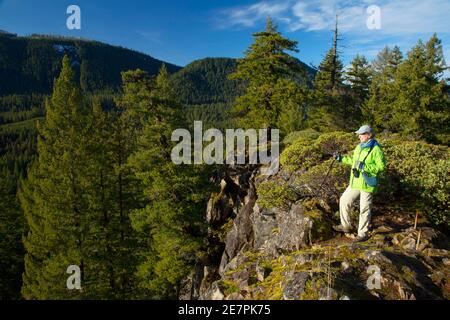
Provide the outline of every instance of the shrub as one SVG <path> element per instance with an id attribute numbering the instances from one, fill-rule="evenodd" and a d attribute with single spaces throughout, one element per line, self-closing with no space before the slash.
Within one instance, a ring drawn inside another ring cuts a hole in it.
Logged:
<path id="1" fill-rule="evenodd" d="M 317 197 L 325 199 L 333 206 L 337 203 L 339 196 L 348 184 L 350 167 L 335 163 L 328 173 L 332 160 L 331 155 L 335 150 L 347 155 L 354 149 L 358 142 L 354 134 L 350 133 L 335 132 L 327 133 L 317 136 L 315 132 L 310 130 L 291 133 L 286 139 L 289 143 L 280 156 L 281 170 L 292 177 L 287 181 L 280 178 L 281 172 L 276 176 L 262 183 L 258 188 L 259 197 L 258 202 L 265 207 L 282 207 L 291 202 L 306 198 Z M 388 169 L 380 176 L 380 184 L 378 201 L 397 201 L 405 199 L 411 201 L 411 210 L 415 207 L 423 212 L 429 221 L 436 226 L 444 226 L 450 230 L 449 211 L 450 177 L 449 179 L 450 148 L 446 146 L 434 145 L 421 141 L 416 141 L 397 135 L 382 135 L 377 138 L 385 154 Z"/>
<path id="2" fill-rule="evenodd" d="M 285 171 L 292 172 L 302 170 L 307 170 L 314 166 L 331 157 L 334 152 L 346 153 L 354 148 L 354 135 L 345 133 L 337 132 L 326 133 L 319 136 L 316 136 L 313 131 L 304 130 L 306 131 L 295 132 L 288 136 L 292 142 L 282 153 L 280 157 L 280 163 Z"/>
<path id="3" fill-rule="evenodd" d="M 260 206 L 270 209 L 275 207 L 282 208 L 286 208 L 291 202 L 295 201 L 295 195 L 293 189 L 289 186 L 287 182 L 281 180 L 276 178 L 262 182 L 258 187 L 258 199 L 257 201 Z"/>
<path id="4" fill-rule="evenodd" d="M 387 195 L 392 197 L 392 195 L 407 197 L 415 200 L 416 204 L 426 215 L 429 221 L 437 226 L 443 226 L 450 227 L 449 223 L 450 211 L 449 207 L 450 181 L 449 175 L 450 155 L 450 147 L 433 145 L 420 141 L 403 141 L 396 139 L 379 139 L 385 144 L 384 148 L 387 160 L 388 168 L 387 175 L 384 180 L 385 183 L 392 183 L 394 186 Z"/>
<path id="5" fill-rule="evenodd" d="M 305 145 L 307 145 L 311 143 L 320 136 L 320 133 L 312 129 L 307 129 L 305 130 L 292 132 L 285 137 L 283 141 L 284 146 L 287 147 L 293 144 L 294 143 Z"/>

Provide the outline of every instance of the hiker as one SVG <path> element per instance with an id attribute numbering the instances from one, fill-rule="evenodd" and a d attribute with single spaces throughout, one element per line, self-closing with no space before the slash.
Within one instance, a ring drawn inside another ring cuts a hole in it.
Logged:
<path id="1" fill-rule="evenodd" d="M 360 142 L 353 152 L 353 156 L 343 156 L 338 153 L 333 154 L 336 160 L 352 167 L 350 175 L 350 184 L 340 198 L 339 204 L 341 224 L 333 227 L 336 231 L 346 233 L 351 233 L 352 229 L 349 213 L 350 214 L 352 205 L 357 198 L 360 197 L 360 210 L 358 232 L 355 242 L 362 242 L 368 240 L 368 232 L 371 216 L 371 210 L 373 194 L 377 189 L 377 178 L 378 174 L 386 169 L 386 163 L 383 151 L 378 143 L 374 138 L 375 135 L 371 127 L 367 125 L 363 125 L 354 133 L 358 134 Z"/>

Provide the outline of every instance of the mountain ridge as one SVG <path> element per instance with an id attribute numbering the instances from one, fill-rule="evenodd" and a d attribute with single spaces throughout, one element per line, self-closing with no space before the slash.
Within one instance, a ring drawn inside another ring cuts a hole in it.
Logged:
<path id="1" fill-rule="evenodd" d="M 90 92 L 107 89 L 114 90 L 120 88 L 120 72 L 139 68 L 154 76 L 159 70 L 160 66 L 164 63 L 171 74 L 182 68 L 174 64 L 157 59 L 149 55 L 130 49 L 105 43 L 99 41 L 52 35 L 41 35 L 19 36 L 5 31 L 0 34 L 0 95 L 11 94 L 24 94 L 32 92 L 50 93 L 53 81 L 59 72 L 62 55 L 69 54 L 73 61 L 79 64 L 80 85 L 85 90 Z"/>

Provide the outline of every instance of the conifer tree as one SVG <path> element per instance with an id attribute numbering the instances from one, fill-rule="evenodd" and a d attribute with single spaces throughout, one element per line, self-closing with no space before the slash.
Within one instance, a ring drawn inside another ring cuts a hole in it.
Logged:
<path id="1" fill-rule="evenodd" d="M 421 138 L 431 142 L 448 144 L 448 126 L 450 105 L 448 91 L 442 74 L 447 68 L 443 55 L 441 42 L 435 33 L 425 45 L 421 40 L 409 51 L 406 59 L 400 63 L 402 57 L 398 47 L 391 50 L 385 49 L 379 55 L 374 65 L 375 72 L 373 81 L 370 91 L 370 96 L 364 109 L 365 118 L 373 122 L 377 129 L 381 131 L 400 132 L 417 138 Z"/>
<path id="2" fill-rule="evenodd" d="M 246 93 L 236 99 L 232 113 L 238 119 L 238 125 L 247 128 L 279 128 L 284 131 L 290 129 L 282 126 L 283 118 L 288 112 L 293 118 L 303 121 L 303 102 L 307 101 L 305 70 L 294 57 L 285 52 L 288 51 L 297 52 L 297 42 L 284 38 L 277 30 L 271 19 L 267 18 L 265 31 L 254 33 L 254 43 L 247 49 L 245 57 L 238 61 L 237 71 L 230 76 L 231 79 L 242 79 L 247 85 Z M 295 130 L 304 124 L 299 123 Z M 286 91 L 290 92 L 284 95 Z"/>
<path id="3" fill-rule="evenodd" d="M 68 266 L 75 265 L 81 269 L 81 274 L 85 275 L 86 252 L 85 239 L 87 232 L 87 204 L 81 178 L 85 173 L 85 144 L 83 139 L 86 135 L 85 129 L 86 109 L 80 90 L 76 86 L 69 59 L 66 55 L 63 60 L 62 71 L 56 80 L 51 98 L 46 101 L 46 118 L 44 124 L 38 126 L 39 133 L 38 144 L 39 158 L 29 172 L 28 180 L 22 188 L 21 201 L 29 229 L 24 241 L 26 251 L 22 293 L 26 299 L 45 299 L 80 298 L 84 296 L 84 292 L 77 290 L 68 290 L 66 284 Z"/>
<path id="4" fill-rule="evenodd" d="M 314 89 L 312 95 L 313 100 L 308 111 L 308 125 L 314 129 L 319 131 L 326 130 L 351 130 L 360 123 L 360 111 L 358 107 L 351 98 L 350 89 L 344 82 L 344 77 L 343 64 L 339 56 L 338 45 L 338 24 L 336 19 L 336 24 L 334 32 L 333 45 L 327 53 L 319 66 L 318 71 L 314 80 Z"/>
<path id="5" fill-rule="evenodd" d="M 21 298 L 20 292 L 21 286 L 21 274 L 23 271 L 23 261 L 24 249 L 21 240 L 22 234 L 24 230 L 24 220 L 20 210 L 18 202 L 16 198 L 16 188 L 14 180 L 11 174 L 7 169 L 0 173 L 0 265 L 0 274 L 2 275 L 0 279 L 0 300 L 15 300 Z"/>
<path id="6" fill-rule="evenodd" d="M 372 65 L 372 70 L 373 76 L 369 91 L 368 97 L 362 107 L 363 118 L 367 123 L 371 123 L 376 130 L 380 131 L 385 130 L 392 131 L 396 129 L 391 122 L 393 112 L 392 105 L 397 97 L 393 85 L 396 75 L 399 66 L 403 60 L 403 56 L 398 46 L 396 46 L 392 49 L 386 47 L 381 51 L 378 54 Z"/>
<path id="7" fill-rule="evenodd" d="M 181 279 L 190 273 L 203 245 L 204 228 L 203 221 L 203 214 L 206 195 L 205 188 L 208 188 L 207 175 L 203 173 L 201 166 L 177 165 L 172 162 L 170 157 L 172 145 L 171 138 L 172 131 L 180 126 L 180 106 L 176 99 L 166 68 L 162 67 L 159 74 L 150 88 L 146 85 L 151 81 L 146 79 L 125 87 L 124 96 L 128 96 L 128 88 L 133 88 L 142 93 L 147 99 L 140 101 L 133 100 L 138 105 L 146 104 L 149 112 L 143 124 L 143 134 L 138 140 L 138 150 L 130 159 L 130 164 L 135 168 L 137 177 L 141 178 L 147 203 L 144 209 L 136 210 L 133 214 L 133 225 L 137 230 L 146 234 L 148 239 L 148 248 L 138 273 L 144 287 L 150 289 L 154 298 L 177 298 Z"/>
<path id="8" fill-rule="evenodd" d="M 142 190 L 132 171 L 125 165 L 131 150 L 124 139 L 123 133 L 126 125 L 121 117 L 123 113 L 112 110 L 108 112 L 103 111 L 99 101 L 94 101 L 92 112 L 89 115 L 88 122 L 90 135 L 87 143 L 89 160 L 88 165 L 89 175 L 85 177 L 91 214 L 94 220 L 90 224 L 90 240 L 89 247 L 94 249 L 91 256 L 91 264 L 104 273 L 95 281 L 96 291 L 99 296 L 112 299 L 134 299 L 145 298 L 145 293 L 140 289 L 135 274 L 143 245 L 138 234 L 131 228 L 130 211 L 141 206 L 140 197 Z"/>
<path id="9" fill-rule="evenodd" d="M 20 197 L 29 230 L 24 241 L 26 250 L 24 281 L 21 294 L 27 299 L 80 299 L 107 298 L 111 299 L 144 298 L 144 293 L 139 288 L 135 275 L 141 251 L 138 234 L 131 228 L 130 211 L 142 205 L 139 200 L 142 190 L 131 170 L 126 167 L 127 158 L 135 149 L 128 149 L 125 135 L 127 124 L 123 123 L 120 114 L 104 112 L 97 100 L 91 108 L 83 98 L 82 92 L 76 85 L 69 59 L 65 56 L 60 76 L 56 79 L 52 96 L 46 103 L 46 117 L 44 123 L 39 126 L 38 159 L 29 171 L 28 179 L 21 187 Z M 69 276 L 66 271 L 70 265 L 79 266 L 81 273 L 81 290 L 68 290 L 66 283 Z"/>
<path id="10" fill-rule="evenodd" d="M 372 72 L 369 64 L 367 60 L 364 56 L 358 54 L 352 61 L 350 67 L 345 73 L 345 78 L 350 87 L 352 91 L 352 96 L 354 100 L 354 104 L 360 109 L 362 104 L 367 98 L 371 82 Z"/>
<path id="11" fill-rule="evenodd" d="M 394 83 L 394 92 L 397 97 L 393 105 L 394 113 L 392 119 L 393 126 L 400 129 L 404 134 L 418 135 L 419 137 L 431 142 L 448 144 L 450 112 L 450 99 L 445 81 L 443 78 L 443 73 L 447 68 L 444 59 L 441 41 L 435 33 L 426 44 L 419 41 L 417 45 L 408 53 L 408 57 L 399 67 Z"/>
<path id="12" fill-rule="evenodd" d="M 396 71 L 398 67 L 403 60 L 403 55 L 399 47 L 395 46 L 391 49 L 387 46 L 380 51 L 375 59 L 372 63 L 372 67 L 374 76 L 383 77 L 387 78 L 388 81 L 392 82 L 395 76 Z"/>
<path id="13" fill-rule="evenodd" d="M 308 122 L 309 126 L 318 131 L 327 130 L 340 130 L 353 129 L 355 125 L 359 122 L 357 108 L 351 105 L 349 90 L 343 82 L 343 65 L 339 57 L 334 57 L 335 49 L 330 49 L 320 64 L 314 81 L 313 100 L 308 112 Z"/>

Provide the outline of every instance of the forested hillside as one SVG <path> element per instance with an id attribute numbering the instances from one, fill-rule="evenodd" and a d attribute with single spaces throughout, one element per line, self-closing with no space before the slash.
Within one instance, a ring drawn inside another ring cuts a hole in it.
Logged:
<path id="1" fill-rule="evenodd" d="M 448 252 L 450 183 L 448 172 L 450 97 L 441 41 L 436 34 L 403 53 L 398 47 L 384 48 L 372 62 L 362 55 L 355 56 L 348 68 L 344 68 L 337 46 L 337 37 L 316 71 L 311 69 L 292 55 L 299 50 L 297 41 L 285 38 L 268 18 L 266 28 L 253 34 L 253 42 L 240 59 L 208 58 L 196 61 L 181 69 L 136 52 L 95 42 L 46 36 L 17 37 L 6 33 L 0 34 L 0 258 L 0 299 L 146 299 L 209 298 L 214 297 L 294 299 L 321 298 L 311 287 L 324 288 L 322 245 L 336 246 L 336 263 L 355 261 L 349 282 L 332 288 L 348 293 L 364 272 L 361 266 L 375 257 L 392 266 L 385 281 L 391 288 L 400 285 L 399 292 L 364 292 L 356 297 L 387 299 L 418 297 L 442 299 L 448 297 Z M 380 180 L 383 186 L 376 208 L 378 229 L 386 218 L 393 228 L 373 233 L 374 238 L 354 252 L 329 227 L 337 221 L 337 200 L 348 179 L 349 170 L 334 165 L 333 152 L 350 153 L 358 142 L 353 132 L 364 122 L 373 126 L 387 155 L 388 171 Z M 192 129 L 193 120 L 204 120 L 204 128 L 281 129 L 281 172 L 271 177 L 261 175 L 260 165 L 177 165 L 171 160 L 173 130 L 180 128 Z M 66 268 L 74 264 L 81 269 L 82 290 L 68 290 Z M 420 215 L 419 228 L 424 229 L 422 243 L 414 244 L 419 231 L 409 223 L 415 213 Z M 367 259 L 364 250 L 370 247 L 383 253 Z M 292 276 L 302 290 L 285 283 Z M 411 260 L 411 268 L 406 271 L 400 265 Z M 305 268 L 303 274 L 297 274 L 297 262 Z"/>
<path id="2" fill-rule="evenodd" d="M 52 92 L 54 79 L 60 74 L 62 58 L 66 55 L 74 72 L 77 85 L 83 88 L 85 97 L 89 100 L 98 99 L 105 108 L 110 109 L 115 106 L 114 98 L 121 86 L 121 72 L 139 68 L 153 75 L 157 74 L 163 62 L 144 54 L 127 49 L 108 45 L 99 42 L 53 36 L 37 35 L 21 37 L 5 32 L 0 32 L 0 192 L 2 201 L 1 228 L 1 243 L 0 250 L 2 257 L 9 257 L 2 262 L 0 270 L 4 276 L 0 285 L 0 297 L 16 298 L 20 296 L 21 276 L 23 269 L 23 246 L 21 242 L 24 222 L 16 194 L 19 180 L 25 177 L 28 166 L 35 159 L 37 152 L 37 123 L 43 121 L 46 112 L 44 106 L 46 97 Z M 181 68 L 166 62 L 167 69 L 173 73 Z"/>
<path id="3" fill-rule="evenodd" d="M 5 32 L 0 32 L 0 154 L 3 172 L 7 169 L 16 177 L 23 175 L 27 164 L 35 153 L 35 122 L 41 120 L 45 113 L 44 106 L 45 97 L 51 93 L 54 79 L 60 74 L 62 57 L 66 54 L 70 59 L 71 66 L 76 74 L 76 82 L 84 91 L 86 95 L 99 97 L 103 100 L 111 100 L 115 93 L 121 88 L 121 72 L 129 70 L 140 69 L 145 71 L 152 75 L 156 75 L 163 62 L 141 53 L 127 49 L 113 46 L 94 41 L 54 36 L 36 35 L 21 37 Z M 165 62 L 168 72 L 173 73 L 182 68 Z"/>
<path id="4" fill-rule="evenodd" d="M 66 53 L 71 59 L 71 65 L 76 70 L 81 88 L 86 91 L 100 91 L 116 90 L 120 88 L 120 72 L 139 68 L 146 71 L 150 74 L 155 75 L 163 62 L 141 53 L 127 49 L 93 41 L 53 36 L 37 35 L 22 37 L 0 32 L 0 95 L 32 93 L 50 94 L 54 79 L 59 73 L 61 69 L 61 59 Z M 170 73 L 180 70 L 180 67 L 167 63 L 165 63 Z"/>
<path id="5" fill-rule="evenodd" d="M 192 122 L 195 120 L 202 120 L 206 127 L 214 127 L 223 129 L 232 127 L 230 111 L 235 99 L 244 93 L 246 86 L 246 80 L 231 79 L 229 76 L 235 72 L 238 65 L 238 60 L 229 58 L 206 58 L 191 63 L 178 72 L 174 74 L 173 81 L 175 88 L 179 95 L 180 101 L 186 106 L 185 111 L 186 118 Z M 305 71 L 303 75 L 310 87 L 317 71 L 297 59 L 293 59 L 292 63 L 292 67 L 298 66 Z"/>

